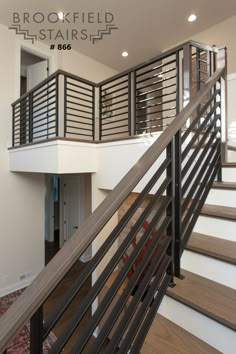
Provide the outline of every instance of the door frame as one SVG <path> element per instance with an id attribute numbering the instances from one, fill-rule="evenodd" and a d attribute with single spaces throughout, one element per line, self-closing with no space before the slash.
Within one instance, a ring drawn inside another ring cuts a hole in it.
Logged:
<path id="1" fill-rule="evenodd" d="M 46 55 L 40 52 L 27 48 L 26 47 L 21 45 L 20 48 L 20 67 L 21 65 L 21 54 L 22 50 L 35 56 L 42 59 L 47 61 L 47 66 L 48 68 L 47 73 L 47 77 L 51 74 L 50 71 L 50 58 Z"/>
<path id="2" fill-rule="evenodd" d="M 20 96 L 20 83 L 21 61 L 21 51 L 22 49 L 26 51 L 43 59 L 48 60 L 48 68 L 49 66 L 48 75 L 50 75 L 57 70 L 57 58 L 55 53 L 51 51 L 50 50 L 49 46 L 43 45 L 40 43 L 35 44 L 27 43 L 27 41 L 17 40 L 16 41 L 16 64 L 15 79 L 16 77 L 15 84 L 15 89 L 14 100 L 17 100 Z"/>

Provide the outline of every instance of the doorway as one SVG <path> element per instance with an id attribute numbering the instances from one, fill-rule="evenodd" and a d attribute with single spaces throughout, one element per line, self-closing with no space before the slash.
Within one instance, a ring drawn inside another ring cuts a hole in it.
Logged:
<path id="1" fill-rule="evenodd" d="M 75 174 L 65 175 L 61 176 L 61 184 L 60 194 L 61 200 L 60 204 L 61 208 L 60 214 L 61 220 L 61 231 L 60 242 L 61 246 L 70 239 L 73 235 L 79 228 L 85 220 L 91 213 L 91 174 Z"/>
<path id="2" fill-rule="evenodd" d="M 49 58 L 48 58 L 37 53 L 29 52 L 31 51 L 21 48 L 20 59 L 20 70 L 21 68 L 20 77 L 20 94 L 23 95 L 28 91 L 32 89 L 42 81 L 48 77 L 49 73 Z"/>
<path id="3" fill-rule="evenodd" d="M 46 259 L 48 259 L 47 255 L 47 251 L 53 249 L 59 250 L 73 235 L 79 228 L 91 212 L 91 174 L 85 174 L 51 175 L 47 175 L 46 178 L 45 213 L 45 247 L 47 247 L 46 254 Z M 85 262 L 90 258 L 90 250 L 80 258 Z"/>

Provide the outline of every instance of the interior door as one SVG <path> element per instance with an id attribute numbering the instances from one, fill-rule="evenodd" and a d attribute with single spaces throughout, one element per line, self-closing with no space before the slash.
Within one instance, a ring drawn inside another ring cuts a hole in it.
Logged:
<path id="1" fill-rule="evenodd" d="M 54 187 L 53 176 L 46 175 L 46 186 L 45 205 L 45 239 L 51 242 L 55 241 L 54 240 Z"/>
<path id="2" fill-rule="evenodd" d="M 42 81 L 48 77 L 48 61 L 46 60 L 43 61 L 32 65 L 27 66 L 27 91 L 31 90 L 33 88 Z"/>
<path id="3" fill-rule="evenodd" d="M 67 176 L 63 179 L 64 201 L 64 241 L 67 241 L 75 232 L 78 228 L 80 224 L 80 217 L 81 219 L 80 210 L 80 176 Z"/>
<path id="4" fill-rule="evenodd" d="M 50 101 L 50 95 L 45 96 L 45 89 L 47 89 L 47 86 L 44 86 L 44 90 L 41 89 L 42 93 L 36 92 L 37 96 L 34 96 L 36 100 L 35 102 L 33 98 L 33 113 L 31 118 L 32 130 L 32 137 L 31 141 L 39 140 L 46 137 L 50 130 L 49 116 L 48 111 L 48 105 Z M 27 91 L 28 91 L 36 86 L 41 82 L 47 78 L 48 74 L 48 61 L 44 59 L 44 61 L 31 65 L 27 67 Z"/>

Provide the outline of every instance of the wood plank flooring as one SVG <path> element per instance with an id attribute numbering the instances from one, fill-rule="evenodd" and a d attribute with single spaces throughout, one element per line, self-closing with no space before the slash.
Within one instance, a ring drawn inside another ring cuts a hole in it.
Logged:
<path id="1" fill-rule="evenodd" d="M 176 288 L 168 288 L 167 295 L 209 317 L 234 330 L 236 330 L 236 290 L 230 288 L 195 274 L 183 269 L 181 273 L 186 277 L 182 280 L 175 278 L 176 284 Z"/>
<path id="2" fill-rule="evenodd" d="M 193 232 L 187 245 L 186 249 L 218 259 L 232 264 L 236 265 L 236 242 L 230 241 L 207 235 L 199 233 Z"/>
<path id="3" fill-rule="evenodd" d="M 230 220 L 236 220 L 236 208 L 223 206 L 215 205 L 205 204 L 201 211 L 201 215 L 214 217 L 227 219 Z"/>
<path id="4" fill-rule="evenodd" d="M 185 330 L 179 326 L 170 321 L 164 317 L 158 314 L 153 322 L 151 327 L 149 331 L 143 346 L 141 350 L 141 354 L 185 354 L 189 353 L 194 354 L 201 354 L 205 353 L 209 354 L 220 353 L 220 352 L 206 343 L 202 341 L 198 338 Z"/>
<path id="5" fill-rule="evenodd" d="M 84 268 L 87 265 L 78 260 L 69 272 L 47 300 L 44 305 L 44 318 L 46 318 L 51 312 L 55 305 L 61 301 L 67 289 L 69 289 L 74 282 L 78 275 Z M 91 287 L 91 278 L 89 278 L 80 291 L 76 297 L 72 302 L 62 317 L 53 330 L 53 333 L 58 337 L 63 330 L 67 322 L 72 316 L 75 312 L 80 303 L 81 303 Z M 86 314 L 82 321 L 75 331 L 73 335 L 63 350 L 63 354 L 69 353 L 75 344 L 77 339 L 84 328 L 87 324 L 91 316 L 91 311 L 89 310 Z M 49 243 L 51 244 L 46 243 L 45 252 L 45 258 L 48 262 L 56 254 L 59 248 L 58 242 Z M 86 347 L 83 351 L 83 354 L 88 353 L 89 347 L 94 340 L 93 336 Z"/>
<path id="6" fill-rule="evenodd" d="M 214 182 L 212 188 L 215 189 L 233 190 L 236 190 L 236 183 L 234 182 Z"/>

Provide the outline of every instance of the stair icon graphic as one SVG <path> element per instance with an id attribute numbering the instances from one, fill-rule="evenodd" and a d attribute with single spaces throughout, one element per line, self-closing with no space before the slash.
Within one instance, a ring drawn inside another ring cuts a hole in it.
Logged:
<path id="1" fill-rule="evenodd" d="M 23 29 L 22 29 L 20 25 L 15 25 L 17 24 L 10 26 L 9 29 L 11 29 L 15 30 L 16 34 L 23 35 L 25 40 L 31 40 L 31 41 L 33 45 L 36 39 L 37 41 L 37 36 L 35 35 L 31 35 L 29 32 L 29 30 Z"/>
<path id="2" fill-rule="evenodd" d="M 117 25 L 111 24 L 110 25 L 106 25 L 106 29 L 100 30 L 98 30 L 98 33 L 94 35 L 90 35 L 90 42 L 91 40 L 93 44 L 98 40 L 102 40 L 104 36 L 105 35 L 109 35 L 113 32 L 111 31 L 119 28 L 115 26 Z"/>

